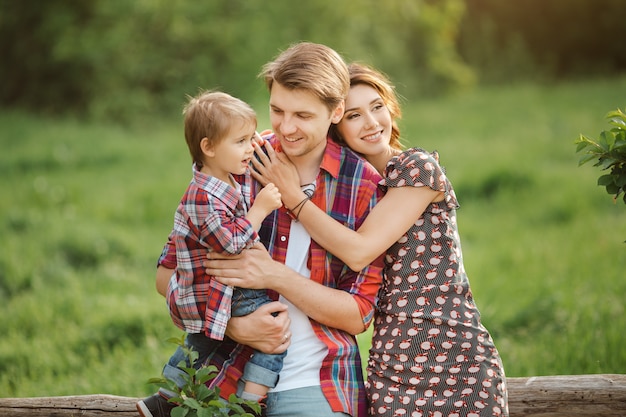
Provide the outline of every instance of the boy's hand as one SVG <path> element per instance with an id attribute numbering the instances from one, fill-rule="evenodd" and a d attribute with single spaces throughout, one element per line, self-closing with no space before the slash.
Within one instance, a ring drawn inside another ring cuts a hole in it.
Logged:
<path id="1" fill-rule="evenodd" d="M 260 190 L 255 199 L 253 206 L 258 207 L 263 210 L 268 214 L 274 210 L 279 208 L 282 206 L 281 195 L 277 187 L 272 183 L 268 183 L 265 187 Z"/>

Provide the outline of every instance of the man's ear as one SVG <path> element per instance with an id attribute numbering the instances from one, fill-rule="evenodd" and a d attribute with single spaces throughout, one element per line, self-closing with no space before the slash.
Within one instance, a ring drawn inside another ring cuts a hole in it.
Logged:
<path id="1" fill-rule="evenodd" d="M 205 137 L 201 140 L 200 145 L 200 147 L 202 151 L 205 155 L 209 157 L 213 157 L 215 156 L 215 152 L 214 147 L 210 142 L 207 137 Z"/>
<path id="2" fill-rule="evenodd" d="M 332 124 L 336 124 L 340 122 L 344 114 L 345 108 L 345 100 L 342 100 L 332 113 L 331 120 Z"/>

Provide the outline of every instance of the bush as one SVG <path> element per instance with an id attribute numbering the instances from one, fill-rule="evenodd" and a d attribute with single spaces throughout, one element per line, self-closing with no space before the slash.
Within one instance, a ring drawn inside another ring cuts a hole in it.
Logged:
<path id="1" fill-rule="evenodd" d="M 598 185 L 605 187 L 608 193 L 614 195 L 614 201 L 616 201 L 622 193 L 624 202 L 626 205 L 626 114 L 619 109 L 609 112 L 606 116 L 613 128 L 609 130 L 605 130 L 601 132 L 599 137 L 596 141 L 581 134 L 579 138 L 575 143 L 577 144 L 577 151 L 585 154 L 580 158 L 579 165 L 582 165 L 592 160 L 596 160 L 594 166 L 599 166 L 603 171 L 610 170 L 608 174 L 601 175 L 598 180 Z"/>
<path id="2" fill-rule="evenodd" d="M 172 338 L 168 340 L 183 349 L 189 365 L 181 362 L 178 366 L 185 371 L 184 379 L 186 383 L 181 389 L 174 381 L 164 378 L 153 378 L 149 382 L 168 389 L 179 395 L 169 400 L 179 405 L 171 411 L 172 417 L 225 417 L 229 416 L 254 417 L 245 411 L 242 405 L 246 405 L 258 414 L 260 413 L 260 406 L 257 402 L 242 400 L 232 393 L 226 402 L 219 397 L 220 391 L 219 387 L 208 388 L 207 383 L 217 375 L 217 368 L 213 366 L 202 366 L 196 370 L 194 365 L 198 359 L 198 353 L 185 345 L 185 334 L 179 338 Z"/>

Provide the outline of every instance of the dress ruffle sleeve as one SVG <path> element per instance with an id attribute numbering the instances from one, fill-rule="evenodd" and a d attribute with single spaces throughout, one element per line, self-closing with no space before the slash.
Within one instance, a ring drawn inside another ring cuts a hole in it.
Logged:
<path id="1" fill-rule="evenodd" d="M 416 148 L 412 148 L 405 151 L 396 157 L 390 160 L 386 167 L 385 173 L 385 177 L 380 184 L 385 187 L 402 187 L 406 186 L 419 187 L 428 187 L 434 190 L 443 192 L 445 197 L 444 201 L 439 204 L 431 204 L 431 206 L 435 205 L 444 206 L 449 210 L 456 209 L 459 207 L 457 199 L 451 184 L 447 177 L 444 169 L 439 164 L 439 156 L 437 152 L 428 152 L 422 149 Z"/>

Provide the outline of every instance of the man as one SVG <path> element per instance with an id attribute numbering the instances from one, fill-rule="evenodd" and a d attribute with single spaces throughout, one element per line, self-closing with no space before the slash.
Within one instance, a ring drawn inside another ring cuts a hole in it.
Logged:
<path id="1" fill-rule="evenodd" d="M 244 287 L 265 288 L 280 295 L 281 303 L 271 304 L 248 316 L 230 319 L 226 335 L 239 343 L 229 358 L 212 358 L 211 363 L 218 366 L 220 373 L 211 383 L 219 385 L 225 397 L 234 392 L 244 364 L 250 353 L 249 346 L 267 353 L 277 353 L 289 346 L 277 386 L 267 394 L 266 409 L 267 416 L 366 416 L 366 410 L 361 363 L 355 336 L 366 329 L 372 318 L 382 272 L 382 258 L 360 272 L 353 272 L 340 260 L 316 244 L 297 220 L 297 207 L 283 207 L 267 217 L 260 232 L 263 245 L 258 245 L 233 258 L 218 255 L 207 262 L 207 272 L 226 284 Z M 354 229 L 358 228 L 379 198 L 379 174 L 349 149 L 336 144 L 327 138 L 328 128 L 341 120 L 344 110 L 344 100 L 349 90 L 349 76 L 346 64 L 334 50 L 322 45 L 303 42 L 292 46 L 264 67 L 262 74 L 270 91 L 270 117 L 274 136 L 268 139 L 295 164 L 301 183 L 310 190 L 311 201 L 337 220 Z M 172 268 L 176 261 L 166 254 L 160 265 Z M 169 276 L 172 272 L 161 268 L 158 276 Z M 158 278 L 158 287 L 163 288 L 163 278 Z M 259 343 L 259 339 L 268 335 L 269 339 Z M 288 332 L 284 327 L 291 321 Z"/>

